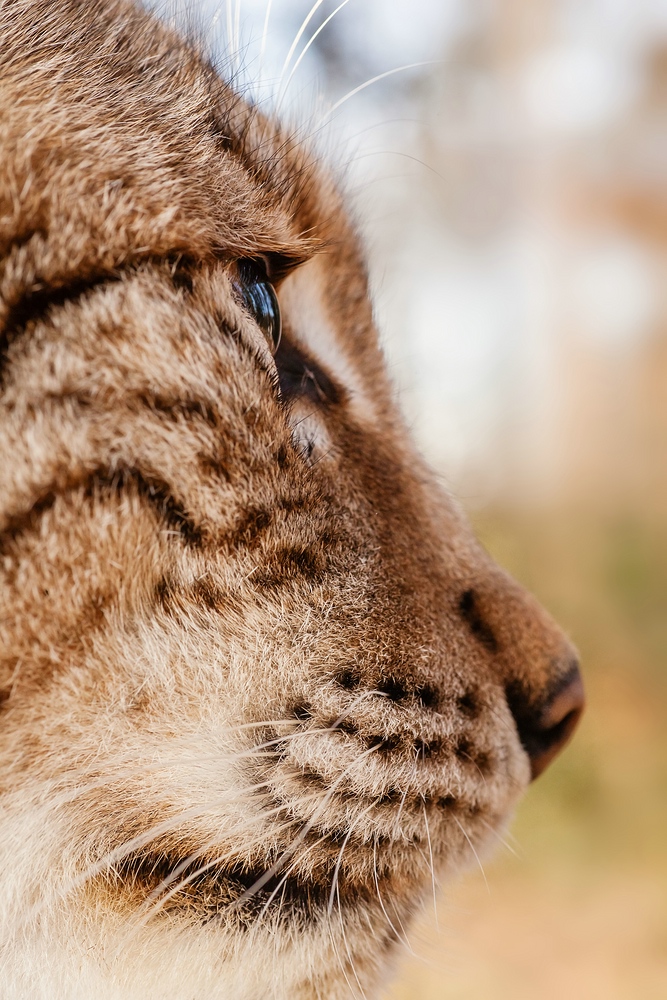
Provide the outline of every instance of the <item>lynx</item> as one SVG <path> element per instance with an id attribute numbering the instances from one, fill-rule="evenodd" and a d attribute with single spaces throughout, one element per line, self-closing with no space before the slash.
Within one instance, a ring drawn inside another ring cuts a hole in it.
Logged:
<path id="1" fill-rule="evenodd" d="M 0 817 L 1 995 L 8 1000 L 327 1000 L 377 996 L 412 917 L 435 879 L 446 880 L 492 842 L 526 787 L 567 741 L 583 707 L 576 653 L 544 610 L 491 560 L 413 446 L 397 411 L 375 331 L 362 249 L 336 184 L 315 154 L 221 79 L 194 43 L 126 0 L 5 0 L 0 6 Z"/>

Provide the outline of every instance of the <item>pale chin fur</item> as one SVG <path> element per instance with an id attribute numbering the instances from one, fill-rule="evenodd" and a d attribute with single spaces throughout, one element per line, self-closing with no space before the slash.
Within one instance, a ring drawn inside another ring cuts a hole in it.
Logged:
<path id="1" fill-rule="evenodd" d="M 18 0 L 0 7 L 0 551 L 0 994 L 5 1000 L 334 1000 L 378 996 L 425 898 L 496 843 L 521 793 L 568 739 L 582 709 L 582 692 L 574 650 L 547 613 L 478 546 L 460 509 L 421 460 L 404 427 L 378 344 L 361 246 L 335 181 L 309 149 L 221 82 L 195 45 L 126 0 Z M 284 326 L 276 347 L 269 305 L 273 286 Z"/>

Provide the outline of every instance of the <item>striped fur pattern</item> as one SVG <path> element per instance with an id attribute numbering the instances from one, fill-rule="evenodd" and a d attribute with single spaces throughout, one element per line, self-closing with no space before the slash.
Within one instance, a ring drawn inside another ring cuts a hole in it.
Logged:
<path id="1" fill-rule="evenodd" d="M 570 670 L 573 653 L 548 615 L 479 548 L 459 510 L 417 456 L 397 413 L 374 329 L 363 256 L 335 184 L 314 156 L 225 85 L 193 45 L 124 0 L 2 0 L 0 14 L 0 882 L 2 997 L 53 1000 L 312 1000 L 374 995 L 432 881 L 471 863 L 494 839 L 529 780 L 530 767 L 508 704 L 508 689 L 537 701 Z M 235 261 L 263 259 L 276 286 L 285 325 L 282 344 L 274 358 L 233 287 Z"/>

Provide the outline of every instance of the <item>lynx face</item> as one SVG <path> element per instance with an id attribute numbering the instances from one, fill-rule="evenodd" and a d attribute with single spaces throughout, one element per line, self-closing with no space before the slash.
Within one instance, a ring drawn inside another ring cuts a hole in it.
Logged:
<path id="1" fill-rule="evenodd" d="M 152 18 L 122 2 L 15 2 L 0 7 L 0 679 L 2 996 L 14 998 L 335 998 L 372 992 L 431 879 L 471 863 L 506 821 L 517 798 L 568 738 L 582 707 L 575 654 L 548 615 L 480 550 L 462 515 L 417 456 L 395 408 L 377 342 L 361 252 L 332 181 L 305 149 L 226 87 L 194 49 Z"/>

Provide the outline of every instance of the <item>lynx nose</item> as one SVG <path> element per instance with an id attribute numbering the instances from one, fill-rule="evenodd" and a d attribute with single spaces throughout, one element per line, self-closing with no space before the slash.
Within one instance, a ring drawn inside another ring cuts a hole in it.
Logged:
<path id="1" fill-rule="evenodd" d="M 530 759 L 532 780 L 539 776 L 570 739 L 582 713 L 585 701 L 583 684 L 578 665 L 575 661 L 546 700 L 537 705 L 529 701 L 522 686 L 512 682 L 506 687 L 506 695 L 508 704 L 516 723 L 520 740 Z"/>

